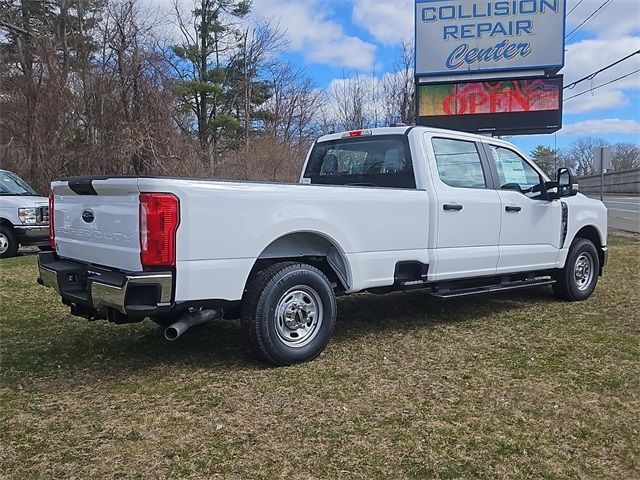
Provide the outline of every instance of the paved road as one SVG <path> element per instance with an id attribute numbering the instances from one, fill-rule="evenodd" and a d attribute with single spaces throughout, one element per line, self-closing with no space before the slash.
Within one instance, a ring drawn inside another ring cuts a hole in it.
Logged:
<path id="1" fill-rule="evenodd" d="M 609 211 L 609 227 L 636 233 L 640 233 L 640 196 L 606 195 L 604 201 Z M 599 198 L 599 196 L 590 195 L 594 198 Z"/>

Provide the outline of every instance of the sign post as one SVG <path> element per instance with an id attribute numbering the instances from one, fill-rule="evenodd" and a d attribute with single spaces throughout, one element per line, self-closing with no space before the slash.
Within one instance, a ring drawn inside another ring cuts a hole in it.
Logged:
<path id="1" fill-rule="evenodd" d="M 612 158 L 612 149 L 609 147 L 596 147 L 593 152 L 594 160 L 594 166 L 600 174 L 600 197 L 601 201 L 604 201 L 605 185 L 605 172 L 611 168 Z"/>

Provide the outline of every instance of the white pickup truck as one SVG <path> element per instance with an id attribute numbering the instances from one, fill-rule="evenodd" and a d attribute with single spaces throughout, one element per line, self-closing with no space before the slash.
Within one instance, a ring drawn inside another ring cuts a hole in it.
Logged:
<path id="1" fill-rule="evenodd" d="M 579 194 L 571 171 L 562 168 L 553 183 L 523 153 L 509 143 L 492 138 L 430 128 L 405 126 L 331 134 L 318 139 L 310 150 L 298 185 L 159 178 L 72 178 L 53 182 L 50 202 L 52 251 L 39 256 L 39 283 L 55 289 L 74 315 L 123 323 L 137 322 L 149 317 L 165 327 L 168 339 L 175 339 L 191 326 L 220 317 L 239 317 L 248 341 L 261 359 L 279 366 L 313 360 L 328 344 L 336 322 L 336 295 L 364 292 L 379 293 L 420 288 L 434 297 L 447 298 L 550 285 L 559 297 L 571 301 L 584 300 L 591 296 L 607 260 L 607 212 L 604 204 Z"/>

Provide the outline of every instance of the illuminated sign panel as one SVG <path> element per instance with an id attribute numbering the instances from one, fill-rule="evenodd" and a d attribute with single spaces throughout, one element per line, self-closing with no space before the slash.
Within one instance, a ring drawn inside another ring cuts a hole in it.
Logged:
<path id="1" fill-rule="evenodd" d="M 564 23 L 566 0 L 416 0 L 416 75 L 421 76 L 486 72 L 545 69 L 557 71 L 564 65 Z"/>
<path id="2" fill-rule="evenodd" d="M 563 76 L 549 77 L 512 80 L 497 80 L 418 85 L 418 106 L 419 124 L 429 126 L 473 132 L 491 132 L 496 134 L 519 133 L 550 133 L 561 128 Z"/>
<path id="3" fill-rule="evenodd" d="M 521 80 L 507 80 L 444 84 L 431 84 L 419 86 L 420 93 L 419 116 L 461 115 L 503 113 L 559 110 L 562 86 L 558 81 L 558 76 L 550 79 L 546 78 Z"/>

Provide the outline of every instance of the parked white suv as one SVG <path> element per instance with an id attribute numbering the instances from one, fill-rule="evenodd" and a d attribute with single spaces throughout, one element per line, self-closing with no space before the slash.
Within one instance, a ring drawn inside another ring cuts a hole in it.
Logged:
<path id="1" fill-rule="evenodd" d="M 561 168 L 558 182 L 551 182 L 527 156 L 507 142 L 481 136 L 421 127 L 397 127 L 332 134 L 319 139 L 310 151 L 298 185 L 158 178 L 74 178 L 54 182 L 53 224 L 55 252 L 40 254 L 40 283 L 55 288 L 75 315 L 121 323 L 137 322 L 148 316 L 167 326 L 166 337 L 174 339 L 191 326 L 222 315 L 234 317 L 239 311 L 248 341 L 261 358 L 278 366 L 308 361 L 320 354 L 328 343 L 336 322 L 336 295 L 363 292 L 381 293 L 419 288 L 436 297 L 447 298 L 550 285 L 563 300 L 585 300 L 593 293 L 607 259 L 607 212 L 604 204 L 579 194 L 571 172 Z"/>
<path id="2" fill-rule="evenodd" d="M 25 182 L 14 173 L 4 170 L 0 170 L 0 258 L 7 258 L 15 256 L 20 245 L 27 246 L 49 246 L 48 199 L 40 196 Z"/>

